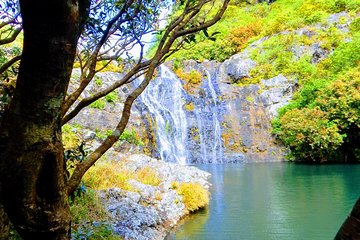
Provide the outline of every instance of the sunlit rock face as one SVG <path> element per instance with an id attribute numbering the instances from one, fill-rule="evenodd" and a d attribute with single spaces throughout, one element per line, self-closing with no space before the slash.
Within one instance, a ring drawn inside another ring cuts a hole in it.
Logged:
<path id="1" fill-rule="evenodd" d="M 143 145 L 135 145 L 122 140 L 113 147 L 116 151 L 136 153 L 143 152 L 168 162 L 174 162 L 183 164 L 200 163 L 214 163 L 274 161 L 283 160 L 284 150 L 281 146 L 276 144 L 274 138 L 271 134 L 271 121 L 277 113 L 277 109 L 283 106 L 291 99 L 296 83 L 290 79 L 280 75 L 273 78 L 261 81 L 261 83 L 240 87 L 233 84 L 249 77 L 249 71 L 257 64 L 250 59 L 247 53 L 242 53 L 234 56 L 222 63 L 211 61 L 202 62 L 188 61 L 182 63 L 181 70 L 184 75 L 179 74 L 178 70 L 173 71 L 172 62 L 159 68 L 157 76 L 134 104 L 127 131 L 134 131 Z M 101 100 L 104 105 L 94 105 L 82 110 L 70 124 L 76 124 L 73 130 L 83 135 L 90 148 L 95 149 L 102 141 L 102 137 L 111 132 L 120 120 L 124 101 L 128 93 L 136 86 L 136 82 L 132 86 L 119 89 L 115 92 L 116 98 L 112 100 L 108 98 Z M 99 73 L 80 98 L 85 98 L 105 88 L 122 76 L 117 73 Z M 75 85 L 77 73 L 76 69 L 73 74 Z"/>
<path id="2" fill-rule="evenodd" d="M 234 86 L 230 84 L 248 76 L 250 69 L 256 65 L 246 54 L 238 54 L 223 63 L 209 62 L 198 63 L 194 61 L 184 62 L 181 70 L 186 73 L 196 72 L 201 78 L 201 82 L 188 88 L 188 79 L 182 79 L 173 71 L 171 67 L 163 66 L 159 69 L 158 76 L 143 93 L 136 105 L 137 109 L 141 112 L 145 123 L 154 140 L 152 151 L 154 156 L 170 162 L 178 162 L 183 164 L 196 163 L 213 163 L 277 161 L 283 160 L 285 150 L 281 146 L 276 144 L 274 138 L 271 134 L 271 120 L 277 113 L 278 108 L 285 105 L 291 98 L 295 86 L 295 82 L 280 75 L 271 79 L 264 80 L 259 84 L 253 84 L 243 87 Z"/>
<path id="3" fill-rule="evenodd" d="M 185 204 L 182 197 L 174 188 L 174 183 L 182 184 L 183 183 L 191 183 L 198 184 L 208 190 L 210 187 L 209 179 L 211 174 L 191 166 L 186 166 L 157 160 L 141 154 L 129 155 L 122 158 L 118 155 L 113 158 L 115 160 L 125 162 L 124 167 L 128 172 L 134 172 L 145 167 L 153 170 L 162 182 L 157 186 L 144 184 L 133 179 L 129 180 L 129 184 L 134 191 L 128 191 L 117 188 L 112 188 L 98 191 L 101 200 L 111 217 L 111 225 L 114 231 L 126 239 L 146 240 L 151 239 L 157 240 L 164 239 L 168 230 L 176 225 L 180 219 L 184 217 L 187 213 Z"/>
<path id="4" fill-rule="evenodd" d="M 170 162 L 178 162 L 183 164 L 202 163 L 259 162 L 283 160 L 287 150 L 279 144 L 271 133 L 271 122 L 277 115 L 278 109 L 286 105 L 291 99 L 295 90 L 298 86 L 296 77 L 284 72 L 270 78 L 252 82 L 252 70 L 261 71 L 261 66 L 255 60 L 254 52 L 261 55 L 263 49 L 263 44 L 273 36 L 266 36 L 248 45 L 241 53 L 234 55 L 224 62 L 206 61 L 200 63 L 195 61 L 171 62 L 160 68 L 156 77 L 138 100 L 135 108 L 140 112 L 150 140 L 150 153 L 154 156 Z M 310 39 L 319 33 L 315 30 L 327 29 L 333 26 L 343 32 L 349 31 L 349 16 L 344 12 L 330 15 L 327 26 L 315 25 L 311 28 L 305 27 L 293 31 L 285 30 L 275 35 L 283 35 L 304 36 Z M 305 56 L 309 56 L 309 61 L 315 65 L 328 56 L 332 51 L 322 47 L 320 40 L 315 40 L 308 44 L 294 43 L 288 50 L 296 61 Z M 340 19 L 346 19 L 346 23 L 341 23 Z"/>

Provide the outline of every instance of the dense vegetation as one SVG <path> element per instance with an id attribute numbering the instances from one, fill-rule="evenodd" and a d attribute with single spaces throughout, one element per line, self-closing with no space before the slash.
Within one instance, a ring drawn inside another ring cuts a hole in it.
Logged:
<path id="1" fill-rule="evenodd" d="M 290 148 L 291 154 L 287 157 L 291 160 L 317 162 L 353 162 L 360 161 L 360 149 L 357 143 L 360 142 L 360 66 L 360 20 L 359 16 L 360 6 L 360 0 L 312 0 L 278 0 L 271 4 L 264 3 L 258 4 L 254 2 L 232 1 L 224 17 L 219 24 L 208 29 L 207 36 L 216 33 L 214 38 L 206 38 L 205 33 L 199 33 L 196 37 L 197 43 L 188 43 L 188 50 L 183 50 L 174 55 L 175 63 L 186 59 L 223 61 L 235 54 L 241 52 L 246 53 L 256 62 L 256 66 L 250 71 L 250 76 L 233 83 L 240 86 L 252 83 L 259 83 L 263 79 L 269 79 L 280 74 L 297 82 L 298 90 L 290 104 L 279 111 L 278 117 L 273 122 L 273 132 L 280 141 Z M 338 13 L 337 20 L 330 20 L 329 17 Z M 319 56 L 315 56 L 314 47 Z"/>
<path id="2" fill-rule="evenodd" d="M 358 144 L 360 140 L 360 70 L 359 66 L 350 69 L 346 69 L 346 63 L 343 70 L 328 77 L 329 78 L 312 79 L 305 83 L 302 88 L 295 96 L 293 101 L 287 106 L 280 110 L 279 116 L 274 122 L 274 132 L 285 145 L 289 146 L 292 152 L 290 157 L 294 157 L 298 160 L 313 161 L 317 162 L 334 161 L 354 162 L 360 160 L 360 149 Z M 329 69 L 334 69 L 336 56 L 346 57 L 345 52 L 351 44 L 349 43 L 342 49 L 338 49 L 342 53 L 332 55 L 331 61 L 334 65 Z M 359 49 L 357 49 L 357 53 L 359 56 Z M 355 56 L 356 52 L 352 52 Z"/>
<path id="3" fill-rule="evenodd" d="M 183 50 L 173 55 L 173 58 L 184 60 L 191 59 L 200 61 L 205 60 L 214 60 L 223 61 L 245 48 L 253 42 L 263 37 L 272 35 L 284 31 L 292 31 L 307 26 L 319 23 L 322 24 L 327 24 L 327 18 L 330 14 L 345 11 L 349 12 L 353 16 L 359 11 L 360 3 L 358 0 L 317 0 L 313 1 L 309 0 L 278 0 L 271 4 L 264 3 L 256 4 L 257 1 L 245 1 L 233 0 L 230 4 L 224 16 L 217 25 L 210 27 L 206 33 L 203 32 L 196 35 L 197 43 L 190 43 L 186 46 L 187 50 Z M 214 36 L 209 38 L 205 35 Z"/>

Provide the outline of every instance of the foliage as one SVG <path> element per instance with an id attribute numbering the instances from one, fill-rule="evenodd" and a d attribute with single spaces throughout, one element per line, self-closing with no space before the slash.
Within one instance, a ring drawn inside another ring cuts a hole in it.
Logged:
<path id="1" fill-rule="evenodd" d="M 195 107 L 194 103 L 192 102 L 190 102 L 184 105 L 184 109 L 187 111 L 194 111 Z"/>
<path id="2" fill-rule="evenodd" d="M 112 131 L 108 129 L 109 130 L 103 131 L 102 131 L 99 129 L 95 129 L 95 136 L 100 140 L 104 140 L 113 133 L 112 132 Z"/>
<path id="3" fill-rule="evenodd" d="M 176 73 L 177 77 L 185 81 L 185 83 L 183 87 L 187 92 L 191 94 L 195 92 L 195 89 L 199 87 L 201 85 L 202 77 L 201 73 L 200 73 L 195 70 L 193 70 L 189 72 L 183 72 L 185 71 L 181 68 L 179 68 L 175 70 L 175 75 Z"/>
<path id="4" fill-rule="evenodd" d="M 260 49 L 253 50 L 252 56 L 259 64 L 252 72 L 253 76 L 261 79 L 275 76 L 281 73 L 290 77 L 299 79 L 300 91 L 295 93 L 292 101 L 286 106 L 280 109 L 278 118 L 273 121 L 273 131 L 282 142 L 291 149 L 290 159 L 298 161 L 324 162 L 335 161 L 360 161 L 359 147 L 354 143 L 359 141 L 359 126 L 358 122 L 359 110 L 359 76 L 360 46 L 359 34 L 356 30 L 356 18 L 350 26 L 351 33 L 349 34 L 340 31 L 334 26 L 327 27 L 320 30 L 312 29 L 313 34 L 312 38 L 300 40 L 295 35 L 287 41 L 285 36 L 273 36 L 263 42 Z M 299 45 L 301 41 L 305 46 L 315 42 L 321 42 L 321 48 L 332 52 L 328 57 L 323 59 L 317 64 L 310 62 L 311 56 L 303 55 L 296 59 L 290 55 L 286 57 L 285 53 Z M 336 12 L 353 9 L 354 1 L 335 1 L 335 5 L 329 5 L 325 11 Z M 320 7 L 321 1 L 316 1 L 311 4 Z"/>
<path id="5" fill-rule="evenodd" d="M 148 185 L 157 186 L 161 183 L 161 180 L 158 175 L 156 171 L 152 169 L 148 166 L 147 166 L 137 170 L 135 174 L 135 179 L 138 181 Z"/>
<path id="6" fill-rule="evenodd" d="M 135 129 L 133 129 L 130 131 L 126 129 L 125 129 L 123 133 L 121 135 L 119 139 L 121 141 L 125 141 L 131 144 L 134 144 L 139 146 L 143 146 L 144 144 L 144 143 L 140 138 Z"/>
<path id="7" fill-rule="evenodd" d="M 105 100 L 110 103 L 114 103 L 118 100 L 118 96 L 116 92 L 112 92 L 110 93 L 105 96 Z"/>
<path id="8" fill-rule="evenodd" d="M 90 104 L 91 109 L 92 108 L 101 109 L 101 110 L 105 108 L 106 103 L 107 102 L 102 99 L 99 99 Z"/>
<path id="9" fill-rule="evenodd" d="M 330 61 L 328 65 L 329 66 L 332 73 L 336 74 L 342 71 L 346 71 L 351 68 L 355 67 L 359 65 L 360 57 L 360 32 L 353 37 L 351 41 L 347 42 L 341 43 L 338 48 L 335 49 L 333 53 L 330 57 Z"/>
<path id="10" fill-rule="evenodd" d="M 72 220 L 72 232 L 71 237 L 72 239 L 81 240 L 90 239 L 88 240 L 106 239 L 113 240 L 120 239 L 120 236 L 115 235 L 113 231 L 109 222 L 110 218 L 107 213 L 100 201 L 95 191 L 86 188 L 84 192 L 76 192 L 74 197 L 69 199 L 70 205 L 70 209 Z"/>
<path id="11" fill-rule="evenodd" d="M 120 141 L 125 141 L 131 144 L 134 144 L 138 146 L 143 146 L 144 144 L 137 132 L 133 129 L 130 131 L 126 129 L 125 129 L 119 138 Z M 104 140 L 109 136 L 113 134 L 113 131 L 109 129 L 105 131 L 101 131 L 100 129 L 95 129 L 96 137 L 101 140 Z"/>
<path id="12" fill-rule="evenodd" d="M 319 39 L 321 43 L 321 47 L 324 49 L 328 50 L 332 50 L 336 48 L 344 39 L 345 38 L 344 33 L 343 34 L 340 30 L 333 26 L 330 27 L 320 32 L 319 37 Z"/>
<path id="13" fill-rule="evenodd" d="M 157 186 L 162 182 L 157 173 L 157 172 L 149 167 L 140 168 L 135 171 L 126 170 L 125 163 L 117 161 L 104 161 L 106 160 L 100 162 L 94 166 L 85 174 L 83 179 L 84 183 L 87 187 L 95 189 L 118 188 L 129 191 L 134 191 L 129 182 L 130 179 L 133 179 L 147 185 Z"/>
<path id="14" fill-rule="evenodd" d="M 304 108 L 302 109 L 294 109 L 285 113 L 279 120 L 279 125 L 280 123 L 282 131 L 275 131 L 280 139 L 284 142 L 284 144 L 290 147 L 293 155 L 302 160 L 315 161 L 320 161 L 320 162 L 337 159 L 327 159 L 332 157 L 343 142 L 343 137 L 339 132 L 339 130 L 336 124 L 328 120 L 325 112 L 318 108 Z"/>
<path id="15" fill-rule="evenodd" d="M 360 18 L 355 18 L 357 19 L 354 19 L 351 23 L 349 27 L 350 31 L 354 33 L 359 33 L 360 31 Z"/>
<path id="16" fill-rule="evenodd" d="M 358 67 L 347 71 L 344 75 L 340 74 L 334 81 L 315 80 L 305 85 L 299 93 L 295 95 L 294 99 L 290 104 L 279 111 L 279 117 L 273 122 L 274 132 L 277 136 L 285 145 L 290 147 L 293 156 L 299 161 L 360 161 L 360 148 L 355 144 L 359 141 L 360 133 L 360 69 Z"/>
<path id="17" fill-rule="evenodd" d="M 177 76 L 181 79 L 187 81 L 185 82 L 191 84 L 195 85 L 199 85 L 201 82 L 201 74 L 195 70 L 193 70 L 189 72 L 184 72 L 183 69 L 179 68 L 175 71 L 175 72 Z"/>
<path id="18" fill-rule="evenodd" d="M 251 83 L 257 83 L 262 79 L 268 79 L 276 76 L 280 74 L 300 79 L 310 77 L 316 69 L 311 62 L 311 56 L 303 54 L 296 58 L 293 50 L 305 45 L 312 44 L 308 37 L 303 35 L 299 36 L 294 33 L 289 33 L 287 34 L 281 34 L 273 36 L 265 40 L 256 48 L 252 50 L 251 55 L 252 59 L 257 62 L 257 65 L 250 71 Z"/>
<path id="19" fill-rule="evenodd" d="M 245 48 L 246 47 L 248 43 L 250 38 L 257 36 L 261 31 L 261 23 L 259 22 L 255 22 L 247 25 L 243 26 L 237 28 L 232 31 L 230 37 L 230 41 L 238 52 Z"/>
<path id="20" fill-rule="evenodd" d="M 101 87 L 103 84 L 102 80 L 98 77 L 96 75 L 95 78 L 94 82 L 96 85 Z"/>
<path id="21" fill-rule="evenodd" d="M 105 60 L 101 60 L 103 61 L 98 61 L 96 65 L 96 70 L 102 72 L 116 72 L 120 73 L 123 72 L 124 68 L 123 63 L 122 65 L 121 61 L 117 61 L 109 62 Z"/>
<path id="22" fill-rule="evenodd" d="M 183 183 L 175 182 L 172 185 L 172 186 L 182 198 L 184 204 L 187 212 L 193 212 L 207 206 L 209 202 L 209 194 L 208 190 L 198 183 L 189 183 L 181 182 Z"/>
<path id="23" fill-rule="evenodd" d="M 125 190 L 130 190 L 132 189 L 128 181 L 130 179 L 134 176 L 130 171 L 124 170 L 122 163 L 114 162 L 102 161 L 97 164 L 89 169 L 83 178 L 84 184 L 89 187 L 95 189 L 101 189 L 112 188 L 116 187 Z"/>
<path id="24" fill-rule="evenodd" d="M 65 124 L 62 128 L 62 138 L 63 144 L 65 149 L 73 149 L 77 147 L 81 143 L 81 139 L 79 135 L 77 133 L 77 127 L 79 127 L 75 125 Z"/>
<path id="25" fill-rule="evenodd" d="M 223 61 L 227 59 L 235 53 L 240 51 L 249 44 L 258 39 L 276 34 L 283 31 L 292 31 L 310 25 L 318 23 L 322 24 L 326 24 L 327 17 L 331 14 L 343 11 L 347 11 L 351 14 L 355 14 L 360 8 L 360 2 L 357 0 L 335 0 L 278 0 L 271 4 L 264 3 L 255 4 L 248 1 L 249 4 L 237 4 L 236 1 L 232 1 L 232 5 L 229 6 L 224 16 L 219 23 L 208 30 L 211 33 L 219 33 L 214 41 L 202 37 L 202 33 L 196 34 L 197 44 L 189 45 L 172 57 L 183 60 L 190 59 L 202 61 L 206 59 L 213 60 Z M 356 21 L 351 28 L 356 29 Z M 330 42 L 327 46 L 331 46 Z"/>

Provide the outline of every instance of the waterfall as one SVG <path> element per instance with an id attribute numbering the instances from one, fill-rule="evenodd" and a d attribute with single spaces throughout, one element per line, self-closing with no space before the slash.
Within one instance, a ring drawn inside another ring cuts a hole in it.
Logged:
<path id="1" fill-rule="evenodd" d="M 217 161 L 222 160 L 222 156 L 223 150 L 222 146 L 221 127 L 220 122 L 221 116 L 221 112 L 220 110 L 221 108 L 219 99 L 215 89 L 215 76 L 213 79 L 210 73 L 206 70 L 207 81 L 206 82 L 207 89 L 209 94 L 204 96 L 206 96 L 213 104 L 211 109 L 210 107 L 210 114 L 212 114 L 212 118 L 213 134 L 213 146 L 210 147 L 213 149 L 213 155 L 212 160 Z"/>
<path id="2" fill-rule="evenodd" d="M 200 70 L 205 73 L 201 83 L 200 92 L 197 96 L 191 95 L 184 90 L 181 80 L 166 66 L 159 67 L 159 74 L 157 78 L 153 80 L 139 98 L 143 114 L 147 114 L 151 116 L 151 131 L 155 134 L 156 142 L 157 156 L 165 161 L 183 164 L 194 163 L 216 163 L 223 162 L 223 148 L 221 128 L 221 122 L 224 106 L 219 99 L 219 90 L 217 89 L 216 76 L 213 76 L 205 69 Z M 194 110 L 184 110 L 184 105 L 190 103 L 194 104 Z"/>
<path id="3" fill-rule="evenodd" d="M 185 93 L 180 80 L 165 66 L 160 67 L 159 77 L 152 81 L 147 88 L 141 95 L 139 100 L 145 105 L 153 120 L 155 129 L 151 129 L 154 131 L 156 138 L 156 144 L 161 159 L 170 162 L 176 162 L 182 164 L 186 164 L 187 160 L 186 142 L 187 134 L 187 120 L 185 111 L 183 108 Z"/>

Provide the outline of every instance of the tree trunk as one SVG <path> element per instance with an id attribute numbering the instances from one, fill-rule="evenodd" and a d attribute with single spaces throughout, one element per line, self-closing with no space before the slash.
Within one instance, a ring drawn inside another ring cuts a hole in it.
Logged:
<path id="1" fill-rule="evenodd" d="M 4 210 L 2 205 L 0 203 L 0 240 L 7 239 L 9 239 L 10 229 L 10 223 L 6 213 Z"/>
<path id="2" fill-rule="evenodd" d="M 34 1 L 20 0 L 24 31 L 24 41 L 22 57 L 14 97 L 1 125 L 0 148 L 0 197 L 5 210 L 12 223 L 23 239 L 70 239 L 70 217 L 65 175 L 65 166 L 61 134 L 61 110 L 69 81 L 81 27 L 81 18 L 88 8 L 88 1 L 84 6 L 83 0 L 42 0 Z"/>
<path id="3" fill-rule="evenodd" d="M 335 238 L 335 240 L 355 240 L 360 239 L 360 198 L 359 198 L 353 208 L 350 215 L 345 221 L 339 230 Z"/>

